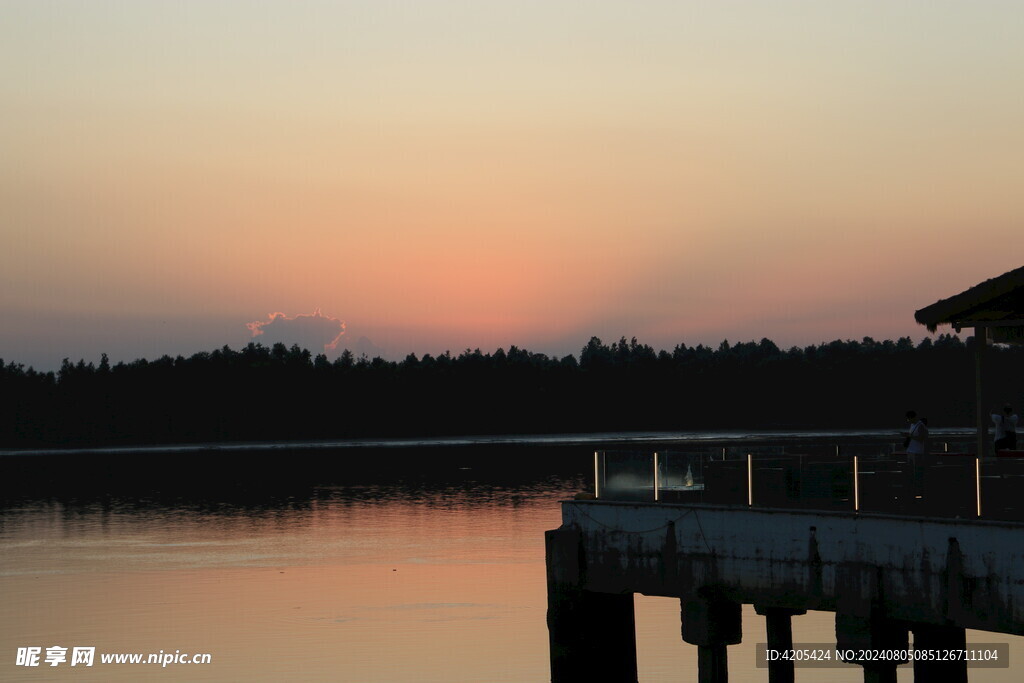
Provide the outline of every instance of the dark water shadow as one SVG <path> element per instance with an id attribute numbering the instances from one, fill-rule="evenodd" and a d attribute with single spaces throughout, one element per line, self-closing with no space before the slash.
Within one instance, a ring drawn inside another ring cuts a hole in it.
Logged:
<path id="1" fill-rule="evenodd" d="M 66 508 L 129 512 L 133 509 L 160 507 L 206 511 L 228 510 L 305 509 L 322 502 L 389 500 L 434 500 L 457 497 L 467 502 L 510 501 L 554 488 L 566 488 L 567 497 L 588 485 L 585 480 L 592 466 L 592 451 L 579 446 L 477 446 L 317 450 L 297 449 L 210 451 L 153 454 L 126 452 L 95 454 L 64 454 L 0 458 L 0 510 L 42 504 L 59 504 Z"/>

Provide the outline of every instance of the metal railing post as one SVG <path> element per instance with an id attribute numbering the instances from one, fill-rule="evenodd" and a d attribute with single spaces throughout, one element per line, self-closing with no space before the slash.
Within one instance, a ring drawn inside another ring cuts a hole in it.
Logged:
<path id="1" fill-rule="evenodd" d="M 858 456 L 854 455 L 853 458 L 853 467 L 854 501 L 854 511 L 859 513 L 859 479 Z"/>
<path id="2" fill-rule="evenodd" d="M 980 482 L 980 457 L 975 457 L 975 483 L 976 505 L 976 511 L 979 518 L 982 516 L 982 508 Z"/>
<path id="3" fill-rule="evenodd" d="M 659 460 L 658 453 L 654 451 L 653 460 L 653 465 L 654 469 L 653 478 L 654 502 L 658 502 L 659 498 Z"/>
<path id="4" fill-rule="evenodd" d="M 748 452 L 747 456 L 748 484 L 748 506 L 753 506 L 753 498 L 752 475 L 752 454 Z"/>

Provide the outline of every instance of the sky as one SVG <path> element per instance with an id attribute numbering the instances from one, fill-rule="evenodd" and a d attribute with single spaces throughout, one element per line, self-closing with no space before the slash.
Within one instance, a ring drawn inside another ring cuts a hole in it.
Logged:
<path id="1" fill-rule="evenodd" d="M 913 311 L 1024 264 L 1024 3 L 1013 1 L 764 1 L 444 0 L 336 2 L 242 0 L 0 1 L 0 358 L 46 370 L 65 359 L 128 361 L 285 340 L 333 356 L 347 348 L 391 358 L 514 346 L 552 355 L 577 354 L 591 336 L 635 338 L 655 348 L 769 339 L 784 347 L 841 339 L 926 337 Z"/>

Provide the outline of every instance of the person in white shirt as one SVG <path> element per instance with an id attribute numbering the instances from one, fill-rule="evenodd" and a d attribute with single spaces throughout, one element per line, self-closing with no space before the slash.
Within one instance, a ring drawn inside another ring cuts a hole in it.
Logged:
<path id="1" fill-rule="evenodd" d="M 911 410 L 906 412 L 906 419 L 910 425 L 908 435 L 905 440 L 905 445 L 906 453 L 910 455 L 924 455 L 927 451 L 928 428 L 923 418 L 918 418 L 915 411 Z"/>
<path id="2" fill-rule="evenodd" d="M 1016 450 L 1016 429 L 1018 421 L 1018 415 L 1014 414 L 1011 406 L 1007 403 L 1003 408 L 1002 414 L 997 413 L 994 407 L 991 411 L 991 417 L 995 427 L 995 441 L 994 443 L 995 451 L 1006 450 Z"/>

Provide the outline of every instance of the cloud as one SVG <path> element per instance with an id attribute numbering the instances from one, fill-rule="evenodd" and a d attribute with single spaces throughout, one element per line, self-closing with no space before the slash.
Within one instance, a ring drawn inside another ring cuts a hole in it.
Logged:
<path id="1" fill-rule="evenodd" d="M 345 323 L 339 319 L 325 316 L 318 307 L 312 314 L 299 314 L 290 317 L 281 312 L 270 313 L 267 320 L 250 322 L 245 324 L 254 337 L 267 334 L 269 343 L 281 342 L 286 343 L 296 343 L 306 348 L 322 344 L 324 352 L 335 350 L 346 329 Z"/>

